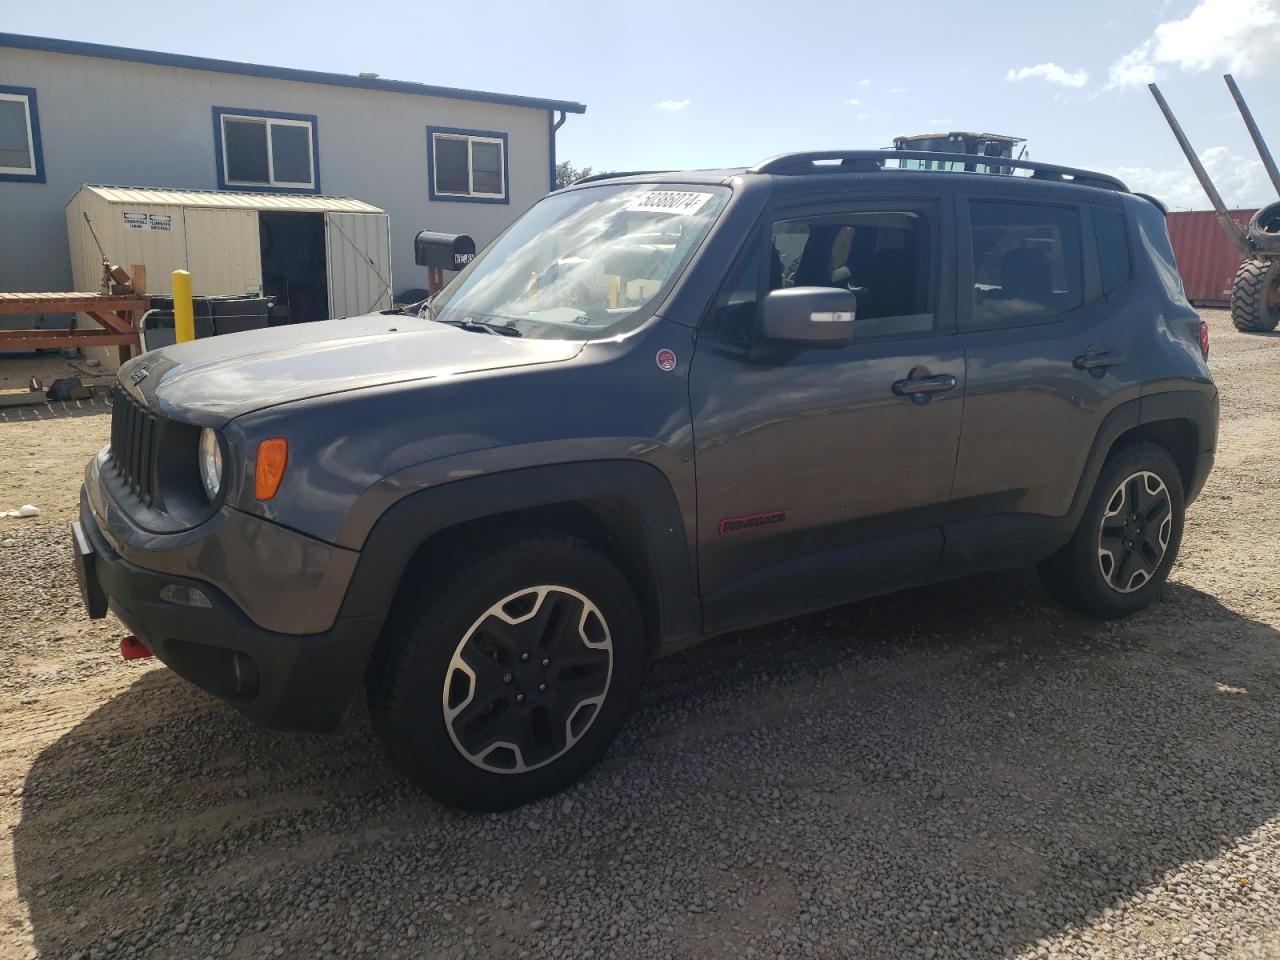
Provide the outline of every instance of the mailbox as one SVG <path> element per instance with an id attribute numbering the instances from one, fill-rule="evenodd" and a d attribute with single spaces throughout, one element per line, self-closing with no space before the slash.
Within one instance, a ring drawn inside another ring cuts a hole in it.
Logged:
<path id="1" fill-rule="evenodd" d="M 429 231 L 421 231 L 416 235 L 414 243 L 416 265 L 433 268 L 454 271 L 460 270 L 473 260 L 476 252 L 474 240 L 469 235 L 444 233 Z"/>

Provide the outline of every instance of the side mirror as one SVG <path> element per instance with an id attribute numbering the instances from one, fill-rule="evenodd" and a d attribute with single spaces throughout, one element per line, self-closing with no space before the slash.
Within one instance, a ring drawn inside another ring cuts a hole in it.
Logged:
<path id="1" fill-rule="evenodd" d="M 848 290 L 824 287 L 795 287 L 771 291 L 765 298 L 762 311 L 761 332 L 766 340 L 796 344 L 842 346 L 850 342 L 856 315 L 856 296 Z"/>

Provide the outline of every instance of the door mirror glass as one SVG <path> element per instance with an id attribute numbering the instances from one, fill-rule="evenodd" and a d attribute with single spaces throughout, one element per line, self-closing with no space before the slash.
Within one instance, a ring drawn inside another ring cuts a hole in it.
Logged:
<path id="1" fill-rule="evenodd" d="M 777 342 L 816 345 L 843 346 L 849 343 L 853 331 L 857 306 L 856 295 L 845 289 L 822 287 L 792 287 L 771 291 L 764 299 L 760 330 L 765 340 Z"/>

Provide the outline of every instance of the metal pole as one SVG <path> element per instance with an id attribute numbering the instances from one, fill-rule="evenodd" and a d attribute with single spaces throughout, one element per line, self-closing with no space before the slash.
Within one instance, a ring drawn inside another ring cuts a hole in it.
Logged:
<path id="1" fill-rule="evenodd" d="M 1225 74 L 1224 79 L 1234 99 L 1273 186 L 1280 194 L 1280 172 L 1244 99 L 1231 74 Z"/>
<path id="2" fill-rule="evenodd" d="M 1242 259 L 1250 259 L 1253 255 L 1253 251 L 1241 227 L 1230 216 L 1224 203 L 1175 117 L 1155 83 L 1150 83 L 1149 88 L 1214 209 L 1217 220 L 1230 241 L 1237 247 Z"/>
<path id="3" fill-rule="evenodd" d="M 191 275 L 188 271 L 179 269 L 172 272 L 175 331 L 175 341 L 180 343 L 195 339 L 193 308 Z"/>

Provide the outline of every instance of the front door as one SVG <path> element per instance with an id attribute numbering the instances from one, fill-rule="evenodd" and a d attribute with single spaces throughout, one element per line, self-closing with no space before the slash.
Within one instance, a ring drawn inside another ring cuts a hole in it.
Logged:
<path id="1" fill-rule="evenodd" d="M 926 578 L 935 570 L 942 550 L 941 523 L 952 485 L 963 407 L 965 360 L 954 325 L 954 288 L 942 278 L 954 276 L 952 232 L 940 199 L 880 201 L 773 213 L 746 249 L 701 327 L 689 378 L 696 457 L 700 586 L 707 630 L 719 631 L 840 603 L 894 584 Z M 767 290 L 795 286 L 844 286 L 859 298 L 854 337 L 847 346 L 802 349 L 762 343 L 756 335 L 760 301 Z"/>

